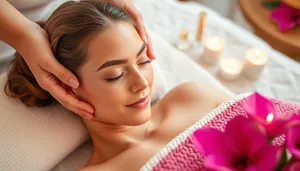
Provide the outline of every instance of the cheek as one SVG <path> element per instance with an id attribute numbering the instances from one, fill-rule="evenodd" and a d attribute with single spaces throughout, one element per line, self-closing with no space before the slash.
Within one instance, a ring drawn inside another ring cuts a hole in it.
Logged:
<path id="1" fill-rule="evenodd" d="M 103 108 L 109 107 L 110 108 L 119 104 L 122 104 L 124 100 L 122 94 L 125 94 L 124 89 L 116 84 L 111 84 L 99 83 L 98 85 L 96 84 L 92 85 L 94 86 L 89 89 L 90 98 L 91 102 L 95 107 L 97 106 Z"/>

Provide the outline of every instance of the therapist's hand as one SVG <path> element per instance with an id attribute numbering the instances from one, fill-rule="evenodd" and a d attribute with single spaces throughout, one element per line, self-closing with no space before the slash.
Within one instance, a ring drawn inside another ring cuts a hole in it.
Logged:
<path id="1" fill-rule="evenodd" d="M 137 24 L 137 26 L 136 28 L 140 36 L 144 42 L 145 43 L 147 44 L 147 54 L 150 59 L 155 59 L 155 55 L 154 53 L 151 39 L 144 25 L 143 20 L 141 15 L 134 5 L 133 4 L 131 0 L 107 0 L 105 1 L 110 2 L 126 10 L 133 18 Z"/>
<path id="2" fill-rule="evenodd" d="M 30 27 L 28 32 L 22 36 L 18 44 L 17 50 L 23 57 L 36 79 L 38 83 L 43 89 L 47 91 L 66 108 L 71 111 L 72 111 L 89 120 L 92 119 L 94 111 L 93 107 L 89 104 L 79 100 L 73 94 L 69 92 L 62 86 L 62 82 L 67 85 L 71 87 L 76 88 L 79 86 L 79 82 L 75 75 L 63 66 L 54 58 L 50 45 L 46 31 L 39 26 L 38 24 L 32 23 Z"/>

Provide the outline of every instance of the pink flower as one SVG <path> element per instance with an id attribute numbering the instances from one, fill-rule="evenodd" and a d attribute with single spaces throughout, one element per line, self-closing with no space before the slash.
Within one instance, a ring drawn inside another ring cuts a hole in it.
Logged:
<path id="1" fill-rule="evenodd" d="M 300 160 L 300 125 L 299 123 L 292 126 L 287 130 L 286 139 L 286 143 L 287 149 L 296 159 Z"/>
<path id="2" fill-rule="evenodd" d="M 279 26 L 280 31 L 285 31 L 294 27 L 297 23 L 300 24 L 300 9 L 298 9 L 291 7 L 288 5 L 284 3 L 281 3 L 280 7 L 279 7 L 275 9 L 271 12 L 271 17 Z"/>
<path id="3" fill-rule="evenodd" d="M 269 138 L 273 138 L 284 133 L 285 133 L 286 129 L 284 129 L 287 124 L 290 120 L 290 118 L 280 118 L 274 106 L 271 101 L 270 101 L 264 97 L 257 93 L 252 94 L 254 95 L 249 96 L 243 104 L 243 107 L 247 113 L 249 118 L 257 121 L 264 126 L 267 132 L 267 134 Z"/>
<path id="4" fill-rule="evenodd" d="M 242 116 L 238 116 L 229 121 L 225 129 L 224 133 L 216 129 L 210 128 L 203 128 L 198 130 L 194 132 L 193 137 L 194 143 L 196 148 L 199 152 L 205 156 L 204 164 L 207 168 L 215 170 L 222 170 L 226 171 L 237 170 L 271 170 L 275 168 L 277 164 L 280 159 L 281 153 L 281 147 L 275 146 L 268 144 L 268 139 L 265 130 L 261 127 L 257 123 Z"/>
<path id="5" fill-rule="evenodd" d="M 283 167 L 282 171 L 299 171 L 300 169 L 300 161 L 294 161 L 290 163 Z"/>

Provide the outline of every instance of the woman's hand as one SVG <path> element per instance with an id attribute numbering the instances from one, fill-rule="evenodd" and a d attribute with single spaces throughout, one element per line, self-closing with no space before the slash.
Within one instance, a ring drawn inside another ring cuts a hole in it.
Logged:
<path id="1" fill-rule="evenodd" d="M 142 17 L 138 10 L 136 9 L 131 0 L 107 0 L 105 1 L 110 2 L 124 9 L 131 15 L 136 22 L 137 24 L 137 28 L 136 28 L 140 36 L 144 42 L 145 43 L 147 44 L 147 54 L 150 59 L 155 59 L 155 55 L 154 53 L 151 39 L 144 25 Z"/>
<path id="2" fill-rule="evenodd" d="M 61 82 L 71 87 L 76 88 L 79 86 L 79 82 L 75 75 L 64 67 L 57 61 L 53 55 L 48 38 L 46 31 L 36 24 L 32 23 L 30 31 L 25 34 L 18 43 L 16 49 L 23 57 L 36 79 L 38 83 L 43 89 L 47 91 L 66 108 L 72 111 L 89 120 L 93 117 L 94 110 L 92 106 L 80 100 L 73 95 L 68 92 L 63 87 Z"/>

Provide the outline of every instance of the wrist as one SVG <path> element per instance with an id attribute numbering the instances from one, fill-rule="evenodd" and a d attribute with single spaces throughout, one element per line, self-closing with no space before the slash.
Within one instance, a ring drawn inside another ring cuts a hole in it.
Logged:
<path id="1" fill-rule="evenodd" d="M 11 46 L 23 56 L 25 56 L 27 55 L 23 53 L 26 52 L 26 48 L 28 51 L 28 45 L 32 44 L 33 42 L 33 36 L 38 33 L 39 30 L 37 30 L 42 28 L 39 28 L 39 25 L 29 20 L 29 21 L 24 22 L 24 27 L 23 25 L 22 29 L 17 30 L 13 36 L 16 39 L 13 39 Z"/>
<path id="2" fill-rule="evenodd" d="M 1 40 L 8 44 L 16 49 L 17 45 L 20 40 L 30 29 L 27 28 L 32 27 L 33 24 L 34 23 L 24 16 L 9 3 L 9 2 L 0 0 L 0 40 Z"/>

